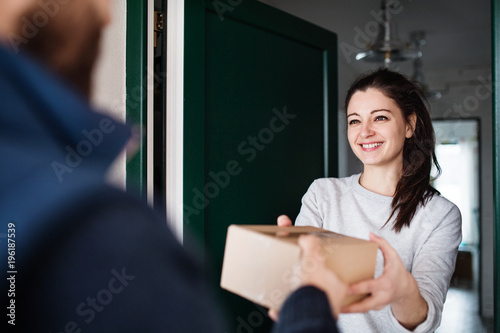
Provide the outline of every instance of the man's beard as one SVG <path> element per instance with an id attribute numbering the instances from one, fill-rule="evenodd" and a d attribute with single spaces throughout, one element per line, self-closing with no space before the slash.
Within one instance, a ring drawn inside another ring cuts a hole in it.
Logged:
<path id="1" fill-rule="evenodd" d="M 90 1 L 82 0 L 73 0 L 61 6 L 59 12 L 48 20 L 47 24 L 39 28 L 38 33 L 26 43 L 20 46 L 21 52 L 26 52 L 36 57 L 50 69 L 87 97 L 90 98 L 91 92 L 91 82 L 93 69 L 98 56 L 101 37 L 104 25 L 96 11 L 92 6 Z M 32 19 L 36 13 L 40 11 L 40 7 L 36 6 L 25 15 L 28 20 Z"/>

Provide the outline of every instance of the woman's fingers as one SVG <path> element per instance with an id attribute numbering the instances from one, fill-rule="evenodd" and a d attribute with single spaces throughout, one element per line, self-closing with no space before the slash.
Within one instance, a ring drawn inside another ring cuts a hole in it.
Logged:
<path id="1" fill-rule="evenodd" d="M 347 306 L 341 309 L 341 313 L 364 313 L 373 310 L 379 310 L 383 308 L 386 304 L 378 299 L 378 297 L 374 296 L 369 296 L 360 301 Z"/>
<path id="2" fill-rule="evenodd" d="M 387 241 L 385 239 L 378 236 L 373 233 L 370 232 L 369 236 L 370 240 L 378 244 L 379 246 L 379 247 L 383 253 L 388 253 L 392 251 L 390 250 L 394 251 Z"/>
<path id="3" fill-rule="evenodd" d="M 280 215 L 277 219 L 277 225 L 280 226 L 292 226 L 292 222 L 290 218 L 286 215 Z"/>
<path id="4" fill-rule="evenodd" d="M 376 290 L 377 286 L 376 285 L 376 280 L 370 279 L 372 280 L 368 280 L 353 284 L 349 287 L 348 294 L 349 295 L 354 295 L 367 294 L 372 293 L 373 290 Z"/>
<path id="5" fill-rule="evenodd" d="M 343 308 L 341 312 L 350 313 L 363 313 L 372 310 L 378 310 L 383 308 L 390 300 L 389 292 L 383 288 L 383 281 L 371 279 L 354 284 L 349 287 L 348 295 L 369 295 L 360 301 Z"/>
<path id="6" fill-rule="evenodd" d="M 397 253 L 385 239 L 377 236 L 374 234 L 370 232 L 369 236 L 370 240 L 378 244 L 380 249 L 381 250 L 384 257 L 384 260 L 387 261 L 396 257 L 400 258 L 397 254 Z"/>

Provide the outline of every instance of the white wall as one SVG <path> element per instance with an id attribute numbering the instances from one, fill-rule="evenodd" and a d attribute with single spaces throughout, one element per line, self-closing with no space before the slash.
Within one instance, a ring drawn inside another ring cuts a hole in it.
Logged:
<path id="1" fill-rule="evenodd" d="M 126 1 L 120 0 L 113 3 L 113 18 L 112 22 L 106 29 L 103 38 L 101 48 L 101 55 L 98 61 L 94 74 L 92 103 L 98 109 L 119 121 L 125 122 L 126 118 Z M 120 187 L 125 188 L 126 173 L 126 162 L 124 151 L 115 162 L 108 175 L 110 182 Z"/>

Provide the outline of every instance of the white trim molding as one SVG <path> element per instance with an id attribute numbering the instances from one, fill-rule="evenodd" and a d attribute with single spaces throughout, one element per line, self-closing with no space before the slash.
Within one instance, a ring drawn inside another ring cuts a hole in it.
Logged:
<path id="1" fill-rule="evenodd" d="M 169 225 L 180 241 L 182 242 L 183 238 L 183 140 L 184 134 L 183 129 L 184 123 L 183 102 L 184 72 L 184 0 L 167 0 L 167 22 L 166 26 L 167 36 L 167 52 L 166 109 L 166 216 Z"/>

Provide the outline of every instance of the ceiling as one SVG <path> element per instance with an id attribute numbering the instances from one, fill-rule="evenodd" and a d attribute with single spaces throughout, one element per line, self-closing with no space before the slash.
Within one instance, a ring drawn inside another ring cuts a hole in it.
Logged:
<path id="1" fill-rule="evenodd" d="M 426 31 L 426 44 L 421 47 L 424 72 L 435 71 L 478 68 L 491 68 L 491 3 L 487 0 L 472 1 L 468 0 L 400 0 L 398 10 L 392 17 L 397 24 L 399 37 L 404 41 L 408 41 L 410 32 L 420 30 Z M 370 23 L 374 27 L 375 17 L 373 13 L 380 12 L 380 0 L 372 0 L 261 0 L 263 2 L 299 17 L 338 34 L 339 40 L 339 64 L 340 76 L 348 77 L 374 68 L 373 64 L 360 63 L 354 60 L 354 54 L 346 55 L 348 46 L 357 47 L 363 42 L 363 33 L 369 36 Z M 398 69 L 404 72 L 412 72 L 412 63 L 401 63 Z"/>

